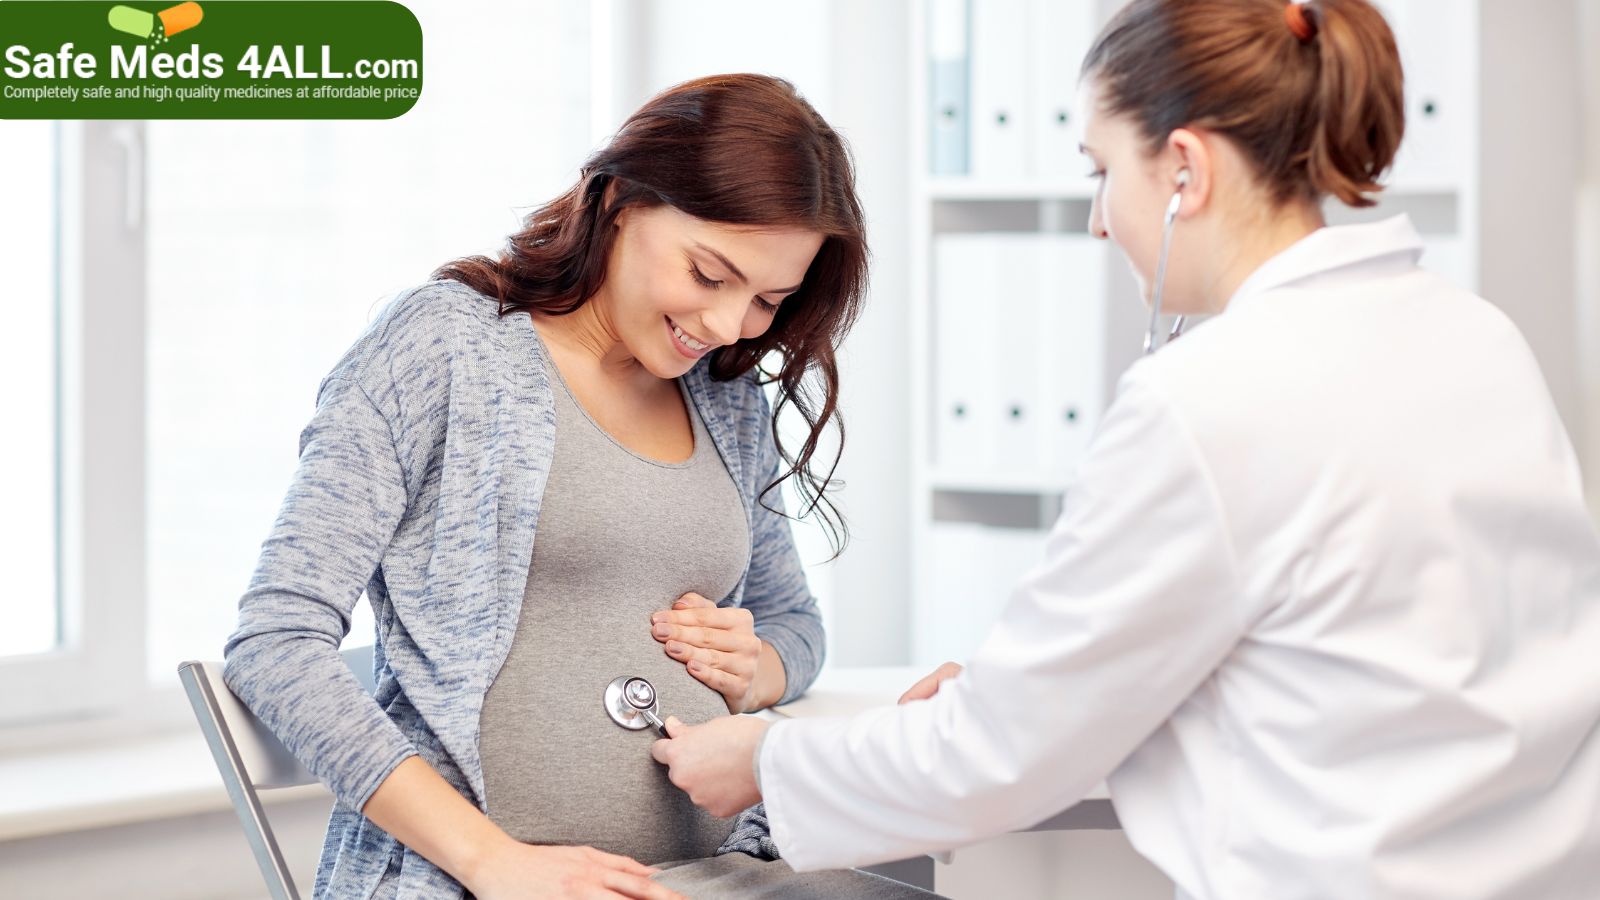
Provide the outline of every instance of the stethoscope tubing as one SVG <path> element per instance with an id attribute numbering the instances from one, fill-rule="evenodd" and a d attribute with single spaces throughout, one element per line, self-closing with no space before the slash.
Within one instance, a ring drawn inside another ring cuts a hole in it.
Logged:
<path id="1" fill-rule="evenodd" d="M 1151 315 L 1143 347 L 1144 354 L 1148 355 L 1158 349 L 1157 338 L 1160 331 L 1160 321 L 1166 272 L 1176 219 L 1182 197 L 1180 191 L 1174 193 L 1165 212 L 1160 253 L 1152 292 Z M 1185 322 L 1185 316 L 1178 316 L 1169 335 L 1164 343 L 1169 342 L 1180 335 Z"/>

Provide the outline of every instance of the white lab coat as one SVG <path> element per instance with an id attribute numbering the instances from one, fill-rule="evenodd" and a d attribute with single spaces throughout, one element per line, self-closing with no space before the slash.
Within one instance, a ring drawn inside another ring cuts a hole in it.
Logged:
<path id="1" fill-rule="evenodd" d="M 775 841 L 796 870 L 856 865 L 955 847 L 1035 823 L 1074 803 L 1104 778 L 1130 842 L 1192 898 L 1600 898 L 1600 541 L 1582 499 L 1577 461 L 1528 346 L 1502 312 L 1416 266 L 1421 241 L 1403 216 L 1375 224 L 1322 228 L 1269 261 L 1238 290 L 1224 314 L 1129 369 L 1078 473 L 1041 565 L 1028 573 L 967 670 L 930 700 L 850 718 L 778 722 L 763 743 L 758 768 Z"/>

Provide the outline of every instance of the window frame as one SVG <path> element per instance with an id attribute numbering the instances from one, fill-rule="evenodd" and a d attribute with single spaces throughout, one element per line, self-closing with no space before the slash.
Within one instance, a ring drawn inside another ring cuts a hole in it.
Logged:
<path id="1" fill-rule="evenodd" d="M 0 725 L 49 722 L 115 713 L 151 689 L 133 674 L 142 672 L 144 644 L 125 636 L 144 633 L 146 600 L 144 523 L 144 341 L 127 338 L 145 333 L 143 124 L 131 121 L 60 122 L 55 180 L 57 205 L 55 269 L 58 373 L 56 422 L 58 519 L 57 564 L 58 644 L 48 652 L 0 658 L 0 682 L 19 687 L 0 693 Z"/>

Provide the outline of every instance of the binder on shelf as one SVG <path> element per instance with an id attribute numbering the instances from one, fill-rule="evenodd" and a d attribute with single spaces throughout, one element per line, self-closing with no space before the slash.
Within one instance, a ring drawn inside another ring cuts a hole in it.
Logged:
<path id="1" fill-rule="evenodd" d="M 996 237 L 995 270 L 997 328 L 991 356 L 997 377 L 993 383 L 994 393 L 985 405 L 995 436 L 994 459 L 997 470 L 1008 473 L 1031 473 L 1039 470 L 1042 459 L 1040 423 L 1043 403 L 1039 360 L 1047 349 L 1047 337 L 1039 332 L 1040 300 L 1045 287 L 1039 280 L 1039 257 L 1042 247 L 1038 236 L 1031 234 L 1009 234 Z"/>
<path id="2" fill-rule="evenodd" d="M 1471 15 L 1462 15 L 1459 0 L 1381 0 L 1377 4 L 1395 35 L 1404 71 L 1406 128 L 1390 182 L 1396 184 L 1457 185 L 1464 178 L 1465 148 L 1476 145 L 1474 101 L 1469 93 L 1477 78 L 1469 52 L 1474 45 Z"/>
<path id="3" fill-rule="evenodd" d="M 929 173 L 935 175 L 962 175 L 968 172 L 969 108 L 969 54 L 968 27 L 969 9 L 967 0 L 928 0 L 928 71 Z"/>
<path id="4" fill-rule="evenodd" d="M 978 234 L 953 234 L 936 237 L 933 244 L 934 268 L 931 323 L 932 337 L 931 369 L 934 434 L 934 463 L 946 471 L 981 472 L 992 466 L 995 433 L 993 411 L 996 375 L 993 357 L 998 323 L 996 279 L 998 245 L 995 236 Z"/>
<path id="5" fill-rule="evenodd" d="M 1044 351 L 1041 368 L 1043 401 L 1040 419 L 1043 442 L 1043 471 L 1050 476 L 1069 477 L 1082 457 L 1099 422 L 1107 396 L 1107 332 L 1108 258 L 1106 245 L 1086 235 L 1052 234 L 1040 235 L 1041 252 L 1037 254 L 1040 317 L 1039 334 Z"/>
<path id="6" fill-rule="evenodd" d="M 1096 32 L 1094 3 L 1059 0 L 1031 0 L 1031 43 L 1030 52 L 1033 101 L 1030 110 L 1032 145 L 1031 160 L 1034 174 L 1055 182 L 1081 174 L 1088 169 L 1078 146 L 1081 138 L 1081 124 L 1077 107 L 1078 74 Z"/>
<path id="7" fill-rule="evenodd" d="M 933 522 L 928 529 L 928 591 L 914 599 L 913 632 L 913 662 L 931 667 L 947 660 L 964 661 L 970 658 L 998 621 L 1016 586 L 1033 567 L 1043 560 L 1047 530 L 999 528 L 968 523 Z"/>
<path id="8" fill-rule="evenodd" d="M 926 590 L 913 597 L 912 646 L 913 664 L 933 666 L 947 660 L 965 660 L 971 651 L 970 642 L 964 639 L 966 633 L 978 628 L 973 619 L 977 618 L 989 590 L 997 586 L 983 584 L 981 559 L 984 526 L 967 523 L 933 522 L 927 529 Z"/>
<path id="9" fill-rule="evenodd" d="M 1029 175 L 1030 138 L 1028 133 L 1030 104 L 1029 65 L 1029 0 L 980 0 L 971 6 L 971 174 L 984 179 L 1014 179 Z"/>
<path id="10" fill-rule="evenodd" d="M 1107 248 L 1086 235 L 1050 233 L 943 234 L 934 240 L 932 379 L 933 460 L 939 475 L 969 484 L 1010 484 L 1021 478 L 1052 484 L 1070 476 L 1099 420 L 1106 395 Z"/>

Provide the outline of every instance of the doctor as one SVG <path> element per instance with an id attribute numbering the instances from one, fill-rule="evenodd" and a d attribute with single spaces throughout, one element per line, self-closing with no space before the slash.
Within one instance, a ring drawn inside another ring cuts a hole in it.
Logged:
<path id="1" fill-rule="evenodd" d="M 964 671 L 947 666 L 913 691 L 919 700 L 845 719 L 766 722 L 740 716 L 671 731 L 653 752 L 696 803 L 724 815 L 764 797 L 776 844 L 796 870 L 851 866 L 951 848 L 1033 824 L 1075 803 L 1104 778 L 1130 841 L 1192 898 L 1595 898 L 1600 884 L 1600 541 L 1583 502 L 1575 455 L 1525 340 L 1494 306 L 1418 267 L 1421 242 L 1406 218 L 1327 228 L 1319 208 L 1325 196 L 1363 207 L 1394 158 L 1403 129 L 1401 70 L 1390 29 L 1365 0 L 1134 0 L 1105 29 L 1084 64 L 1085 150 L 1100 181 L 1089 228 L 1119 246 L 1154 300 L 1169 203 L 1174 208 L 1164 290 L 1170 312 L 1225 314 L 1134 365 L 1125 376 L 1048 541 L 1047 560 L 1024 578 L 995 629 Z"/>

